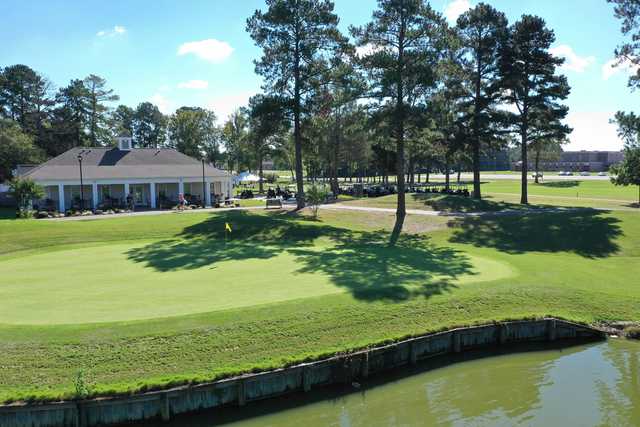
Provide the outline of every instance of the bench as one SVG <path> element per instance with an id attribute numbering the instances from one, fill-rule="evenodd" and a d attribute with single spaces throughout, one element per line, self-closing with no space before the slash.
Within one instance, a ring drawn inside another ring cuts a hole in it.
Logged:
<path id="1" fill-rule="evenodd" d="M 277 198 L 273 199 L 266 199 L 266 207 L 267 209 L 271 207 L 282 208 L 282 200 L 280 199 Z"/>

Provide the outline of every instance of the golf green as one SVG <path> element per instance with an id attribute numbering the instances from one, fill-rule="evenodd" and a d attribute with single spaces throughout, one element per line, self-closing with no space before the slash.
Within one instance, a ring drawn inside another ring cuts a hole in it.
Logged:
<path id="1" fill-rule="evenodd" d="M 192 314 L 344 292 L 347 288 L 338 286 L 326 272 L 304 272 L 309 257 L 323 253 L 330 246 L 321 242 L 302 256 L 293 249 L 281 251 L 272 257 L 222 261 L 212 264 L 206 261 L 207 256 L 226 249 L 215 245 L 190 249 L 190 253 L 185 253 L 182 241 L 168 241 L 124 243 L 83 247 L 32 254 L 0 262 L 0 300 L 11 304 L 0 304 L 0 324 L 71 324 L 136 320 Z M 470 267 L 463 273 L 451 279 L 452 283 L 458 285 L 501 279 L 514 274 L 513 268 L 505 263 L 473 255 L 465 258 Z M 432 269 L 429 259 L 412 261 L 412 266 L 418 273 L 400 283 L 372 283 L 374 287 L 404 286 L 408 289 L 429 282 L 449 279 L 440 275 L 429 273 Z M 157 251 L 162 246 L 162 261 L 140 256 L 150 251 Z M 394 278 L 402 266 L 389 265 L 388 276 Z M 176 256 L 190 257 L 191 264 L 174 263 Z M 348 250 L 336 249 L 336 256 L 349 257 Z"/>

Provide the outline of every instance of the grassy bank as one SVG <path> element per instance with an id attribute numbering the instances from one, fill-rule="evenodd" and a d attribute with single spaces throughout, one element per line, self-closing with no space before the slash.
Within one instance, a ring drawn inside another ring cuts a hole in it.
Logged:
<path id="1" fill-rule="evenodd" d="M 549 315 L 587 322 L 640 318 L 640 287 L 635 285 L 640 269 L 640 222 L 636 213 L 587 210 L 572 213 L 452 219 L 409 216 L 405 234 L 394 249 L 388 246 L 393 214 L 323 211 L 317 221 L 304 215 L 256 212 L 179 214 L 74 222 L 46 222 L 31 220 L 2 220 L 0 228 L 0 401 L 23 399 L 51 399 L 73 395 L 73 378 L 81 370 L 95 393 L 126 392 L 190 381 L 207 380 L 244 371 L 268 368 L 462 324 Z M 224 221 L 233 224 L 232 238 L 224 245 Z"/>

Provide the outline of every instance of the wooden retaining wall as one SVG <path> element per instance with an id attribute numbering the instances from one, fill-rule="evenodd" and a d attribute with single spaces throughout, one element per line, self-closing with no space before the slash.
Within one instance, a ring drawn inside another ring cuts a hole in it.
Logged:
<path id="1" fill-rule="evenodd" d="M 8 405 L 0 406 L 0 427 L 87 427 L 131 422 L 155 418 L 169 420 L 173 415 L 234 404 L 242 406 L 252 401 L 274 397 L 293 392 L 308 391 L 313 387 L 342 383 L 351 383 L 354 379 L 362 378 L 402 366 L 415 364 L 422 360 L 441 355 L 502 344 L 523 342 L 605 338 L 605 332 L 585 326 L 555 319 L 507 322 L 457 329 L 414 338 L 396 343 L 323 360 L 257 374 L 250 374 L 214 382 L 122 397 L 42 404 Z"/>

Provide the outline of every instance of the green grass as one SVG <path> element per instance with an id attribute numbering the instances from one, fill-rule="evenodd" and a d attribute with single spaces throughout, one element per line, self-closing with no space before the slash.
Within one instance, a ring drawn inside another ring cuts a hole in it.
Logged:
<path id="1" fill-rule="evenodd" d="M 452 212 L 465 212 L 498 211 L 506 209 L 514 209 L 560 207 L 587 207 L 635 211 L 640 211 L 637 207 L 638 189 L 633 186 L 625 187 L 615 186 L 608 181 L 549 181 L 539 184 L 530 183 L 528 187 L 530 205 L 526 206 L 520 205 L 520 180 L 495 180 L 482 183 L 483 200 L 479 201 L 469 198 L 436 194 L 407 194 L 407 208 L 412 209 L 421 209 Z M 395 208 L 397 200 L 395 195 L 376 198 L 350 200 L 348 204 L 374 207 Z M 473 186 L 469 185 L 470 191 Z"/>
<path id="2" fill-rule="evenodd" d="M 123 393 L 193 381 L 208 380 L 250 370 L 265 369 L 459 325 L 513 318 L 553 315 L 578 321 L 639 320 L 640 222 L 635 212 L 605 212 L 587 209 L 570 213 L 458 218 L 408 216 L 405 233 L 393 249 L 388 244 L 394 214 L 323 211 L 316 221 L 302 214 L 233 211 L 120 218 L 89 221 L 46 222 L 33 220 L 0 220 L 0 397 L 0 402 L 18 399 L 52 399 L 72 396 L 74 374 L 81 369 L 97 394 Z M 234 229 L 232 239 L 224 246 L 224 222 L 230 222 Z"/>

